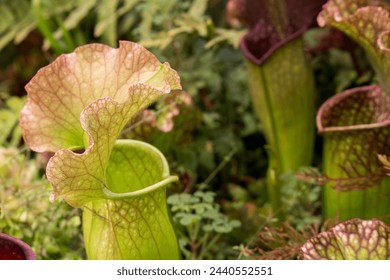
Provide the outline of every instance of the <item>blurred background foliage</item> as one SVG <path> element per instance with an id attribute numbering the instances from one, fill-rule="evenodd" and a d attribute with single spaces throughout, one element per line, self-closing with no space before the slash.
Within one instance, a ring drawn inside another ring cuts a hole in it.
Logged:
<path id="1" fill-rule="evenodd" d="M 18 114 L 25 101 L 24 87 L 38 69 L 54 60 L 59 54 L 72 52 L 76 46 L 99 41 L 116 48 L 119 40 L 128 40 L 140 43 L 149 49 L 162 61 L 167 61 L 179 72 L 185 91 L 160 101 L 134 119 L 123 131 L 122 137 L 141 139 L 158 147 L 168 158 L 173 173 L 180 175 L 180 182 L 171 188 L 168 200 L 177 227 L 184 258 L 224 259 L 251 258 L 250 248 L 258 248 L 257 252 L 263 252 L 264 236 L 259 233 L 278 224 L 268 204 L 264 178 L 267 166 L 267 159 L 261 125 L 253 112 L 247 82 L 247 75 L 243 57 L 238 47 L 240 38 L 246 30 L 229 26 L 225 13 L 226 0 L 24 0 L 0 0 L 0 231 L 18 237 L 31 245 L 40 259 L 85 259 L 82 242 L 80 210 L 72 208 L 61 202 L 49 203 L 50 187 L 44 176 L 44 169 L 50 154 L 33 154 L 24 146 L 18 125 Z M 336 92 L 346 88 L 371 82 L 373 75 L 361 50 L 340 34 L 329 30 L 314 29 L 306 34 L 307 49 L 311 55 L 318 88 L 318 105 Z M 291 226 L 288 232 L 303 230 L 309 225 L 320 222 L 320 188 L 298 180 L 294 174 L 287 173 L 282 175 L 284 197 L 289 208 L 287 221 Z M 314 166 L 319 166 L 321 142 L 318 137 Z"/>

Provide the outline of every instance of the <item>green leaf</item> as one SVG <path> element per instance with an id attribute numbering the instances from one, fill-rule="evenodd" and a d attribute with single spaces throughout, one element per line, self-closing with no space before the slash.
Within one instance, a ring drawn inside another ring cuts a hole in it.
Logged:
<path id="1" fill-rule="evenodd" d="M 308 240 L 301 248 L 300 258 L 310 260 L 390 260 L 390 249 L 389 245 L 390 239 L 390 228 L 380 221 L 376 219 L 368 220 L 353 219 L 338 225 L 326 232 L 324 232 Z"/>
<path id="2" fill-rule="evenodd" d="M 211 209 L 211 205 L 209 210 L 208 208 L 208 211 L 204 212 L 203 215 L 204 218 L 212 220 L 216 220 L 220 218 L 223 214 L 219 212 L 219 208 L 216 206 L 212 208 Z"/>
<path id="3" fill-rule="evenodd" d="M 214 228 L 213 225 L 207 224 L 202 227 L 202 228 L 205 232 L 209 232 L 213 231 Z"/>
<path id="4" fill-rule="evenodd" d="M 180 224 L 184 226 L 188 226 L 188 225 L 196 223 L 200 221 L 201 219 L 202 218 L 198 215 L 194 214 L 189 214 L 181 213 L 177 215 L 176 214 L 176 219 L 179 219 Z"/>
<path id="5" fill-rule="evenodd" d="M 229 223 L 232 228 L 236 228 L 241 226 L 241 222 L 238 220 L 231 220 Z"/>
<path id="6" fill-rule="evenodd" d="M 12 111 L 4 109 L 0 110 L 0 145 L 3 145 L 13 128 L 17 121 L 17 115 L 15 115 Z"/>
<path id="7" fill-rule="evenodd" d="M 21 138 L 20 130 L 18 124 L 18 118 L 20 111 L 22 107 L 25 102 L 24 98 L 12 97 L 6 100 L 6 104 L 7 108 L 0 109 L 0 146 L 6 146 L 6 142 L 7 138 L 11 138 L 10 141 L 11 146 L 17 145 Z"/>
<path id="8" fill-rule="evenodd" d="M 203 201 L 203 202 L 212 204 L 214 201 L 214 199 L 215 193 L 210 191 L 206 192 L 198 191 L 193 194 L 197 197 L 200 197 Z"/>
<path id="9" fill-rule="evenodd" d="M 195 18 L 201 18 L 201 16 L 205 13 L 206 7 L 207 9 L 208 0 L 194 0 L 192 4 L 188 13 L 191 16 Z"/>
<path id="10" fill-rule="evenodd" d="M 60 42 L 54 37 L 52 29 L 51 22 L 46 19 L 43 7 L 42 6 L 41 1 L 37 0 L 32 0 L 31 6 L 31 10 L 32 14 L 34 17 L 37 24 L 37 26 L 39 30 L 45 38 L 45 41 L 54 49 L 57 54 L 62 53 L 62 48 Z"/>
<path id="11" fill-rule="evenodd" d="M 99 13 L 100 15 L 98 21 L 95 26 L 94 33 L 95 36 L 98 37 L 104 34 L 108 37 L 110 37 L 105 39 L 112 40 L 114 36 L 112 35 L 116 35 L 116 23 L 119 17 L 125 14 L 131 14 L 132 9 L 138 4 L 138 0 L 130 0 L 120 1 L 124 4 L 116 10 L 114 8 L 111 2 L 107 0 L 99 6 Z M 121 24 L 120 28 L 122 32 L 119 33 L 123 33 L 128 32 L 128 30 L 132 27 L 128 25 L 126 29 L 126 24 Z M 105 6 L 109 6 L 109 10 L 104 12 Z M 110 35 L 109 32 L 114 32 L 114 34 Z M 115 3 L 117 1 L 111 1 Z M 132 19 L 134 17 L 129 17 Z"/>
<path id="12" fill-rule="evenodd" d="M 66 29 L 70 30 L 76 27 L 80 24 L 80 21 L 86 17 L 96 5 L 97 0 L 86 0 L 82 1 L 79 1 L 75 7 L 69 14 L 64 22 L 64 25 Z"/>
<path id="13" fill-rule="evenodd" d="M 117 38 L 117 18 L 115 14 L 118 3 L 118 0 L 104 0 L 100 2 L 98 8 L 98 25 L 97 23 L 94 32 L 96 37 L 102 35 L 104 42 L 113 47 Z M 99 24 L 99 29 L 98 27 Z"/>
<path id="14" fill-rule="evenodd" d="M 207 213 L 211 213 L 213 209 L 213 205 L 212 204 L 205 203 L 201 203 L 194 205 L 194 207 L 193 207 L 196 213 L 204 216 L 205 218 L 207 215 Z"/>
<path id="15" fill-rule="evenodd" d="M 187 193 L 182 193 L 184 194 L 174 194 L 170 196 L 167 200 L 167 203 L 172 205 L 177 206 L 178 211 L 179 210 L 182 209 L 187 206 L 193 204 L 199 203 L 200 200 L 197 198 Z"/>

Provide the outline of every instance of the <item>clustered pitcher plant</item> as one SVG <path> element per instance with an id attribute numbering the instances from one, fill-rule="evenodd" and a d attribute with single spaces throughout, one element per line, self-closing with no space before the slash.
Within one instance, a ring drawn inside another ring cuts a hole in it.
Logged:
<path id="1" fill-rule="evenodd" d="M 35 152 L 55 152 L 47 166 L 46 174 L 53 188 L 52 200 L 60 198 L 72 206 L 83 208 L 83 229 L 86 252 L 89 259 L 179 259 L 179 250 L 177 241 L 166 204 L 166 187 L 178 177 L 170 175 L 166 159 L 157 149 L 146 143 L 133 140 L 117 140 L 121 131 L 131 118 L 159 97 L 181 89 L 179 76 L 167 63 L 161 64 L 156 57 L 140 45 L 131 42 L 121 41 L 118 49 L 99 44 L 91 44 L 77 48 L 73 53 L 62 55 L 49 65 L 41 69 L 27 85 L 26 89 L 28 93 L 27 102 L 21 113 L 20 122 L 25 142 Z"/>
<path id="2" fill-rule="evenodd" d="M 324 171 L 328 181 L 324 190 L 324 218 L 332 218 L 336 217 L 342 220 L 354 218 L 362 218 L 367 219 L 378 218 L 390 222 L 390 198 L 389 193 L 390 181 L 377 155 L 390 155 L 390 149 L 389 139 L 390 135 L 390 50 L 388 46 L 390 29 L 390 16 L 387 9 L 388 5 L 385 1 L 356 0 L 329 0 L 324 7 L 317 20 L 320 26 L 328 25 L 338 29 L 350 36 L 364 49 L 377 75 L 378 85 L 367 86 L 349 90 L 343 93 L 337 94 L 326 102 L 320 109 L 317 116 L 317 125 L 319 132 L 324 135 Z"/>

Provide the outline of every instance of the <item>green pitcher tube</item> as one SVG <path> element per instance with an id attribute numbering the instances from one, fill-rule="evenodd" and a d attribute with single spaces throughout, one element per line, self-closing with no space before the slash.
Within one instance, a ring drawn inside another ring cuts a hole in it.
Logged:
<path id="1" fill-rule="evenodd" d="M 300 167 L 310 165 L 312 157 L 314 140 L 315 90 L 314 80 L 312 71 L 303 48 L 302 38 L 298 37 L 280 48 L 260 66 L 248 61 L 249 81 L 254 108 L 262 123 L 266 139 L 270 163 L 267 177 L 270 198 L 273 209 L 277 210 L 281 207 L 280 186 L 277 181 L 277 176 L 284 172 L 295 171 Z"/>
<path id="2" fill-rule="evenodd" d="M 106 188 L 117 195 L 117 198 L 95 200 L 87 205 L 83 213 L 83 228 L 86 252 L 89 259 L 180 259 L 179 247 L 171 221 L 166 202 L 166 190 L 171 180 L 163 180 L 169 177 L 169 167 L 163 155 L 154 147 L 143 142 L 132 140 L 117 140 L 111 155 L 107 170 Z M 149 166 L 146 170 L 145 165 Z"/>
<path id="3" fill-rule="evenodd" d="M 390 178 L 386 176 L 377 154 L 389 154 L 390 150 L 389 140 L 390 134 L 390 121 L 388 100 L 379 86 L 367 86 L 345 91 L 335 96 L 323 104 L 317 115 L 317 126 L 319 131 L 324 137 L 324 151 L 323 168 L 327 183 L 324 187 L 323 206 L 323 219 L 336 218 L 342 221 L 353 218 L 369 219 L 378 218 L 388 223 L 390 219 Z"/>
<path id="4" fill-rule="evenodd" d="M 231 0 L 230 7 L 237 6 L 242 13 L 229 13 L 233 15 L 237 14 L 237 19 L 247 24 L 250 28 L 241 40 L 240 47 L 247 60 L 249 81 L 250 88 L 254 109 L 262 124 L 265 137 L 267 141 L 267 150 L 269 158 L 269 166 L 267 172 L 267 184 L 270 202 L 274 212 L 282 219 L 283 217 L 280 175 L 285 172 L 291 171 L 295 172 L 300 167 L 310 165 L 312 159 L 315 128 L 315 97 L 316 93 L 313 73 L 307 55 L 304 50 L 302 35 L 312 24 L 324 1 L 293 0 L 275 1 L 264 0 L 254 1 L 237 1 Z"/>

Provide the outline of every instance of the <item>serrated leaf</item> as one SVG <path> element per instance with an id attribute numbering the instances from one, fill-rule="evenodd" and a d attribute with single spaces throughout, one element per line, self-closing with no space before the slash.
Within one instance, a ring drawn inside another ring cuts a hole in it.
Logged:
<path id="1" fill-rule="evenodd" d="M 318 260 L 390 260 L 390 247 L 388 246 L 390 239 L 390 228 L 380 221 L 376 219 L 368 220 L 353 219 L 338 225 L 326 232 L 320 234 L 307 241 L 300 249 L 301 253 L 300 255 L 301 259 Z"/>
<path id="2" fill-rule="evenodd" d="M 199 203 L 199 199 L 187 193 L 182 193 L 184 194 L 178 194 L 172 195 L 173 199 L 169 200 L 172 201 L 169 203 L 173 204 L 182 205 L 180 206 L 195 204 L 195 203 Z"/>

